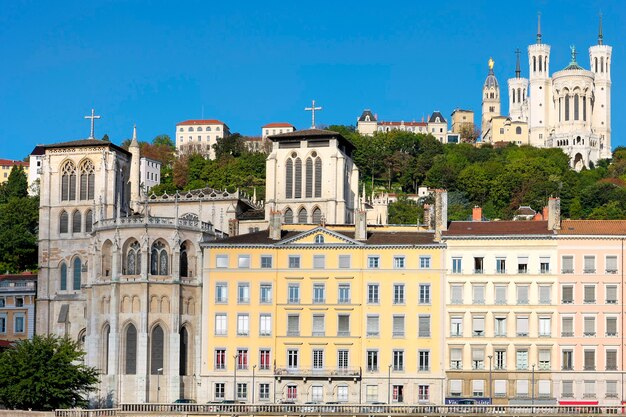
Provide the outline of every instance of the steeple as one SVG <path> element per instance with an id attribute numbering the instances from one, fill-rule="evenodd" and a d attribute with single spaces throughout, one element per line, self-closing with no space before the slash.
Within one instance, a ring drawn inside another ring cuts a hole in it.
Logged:
<path id="1" fill-rule="evenodd" d="M 538 16 L 538 22 L 537 37 L 536 42 L 537 44 L 541 44 L 542 43 L 541 24 L 541 14 L 539 11 Z"/>
<path id="2" fill-rule="evenodd" d="M 521 52 L 518 47 L 515 52 L 516 54 L 516 63 L 515 78 L 519 79 L 520 78 L 521 78 L 520 59 L 520 52 Z"/>
<path id="3" fill-rule="evenodd" d="M 137 132 L 136 125 L 134 125 L 133 128 L 133 134 L 130 146 L 138 146 L 137 137 Z"/>
<path id="4" fill-rule="evenodd" d="M 603 41 L 602 24 L 602 13 L 600 13 L 599 16 L 599 26 L 598 41 L 598 45 L 603 45 Z"/>

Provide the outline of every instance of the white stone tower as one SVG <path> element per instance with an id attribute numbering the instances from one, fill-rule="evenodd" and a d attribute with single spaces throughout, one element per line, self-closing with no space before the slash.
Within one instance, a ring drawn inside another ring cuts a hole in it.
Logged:
<path id="1" fill-rule="evenodd" d="M 129 151 L 131 154 L 130 179 L 129 178 L 131 195 L 131 207 L 134 211 L 138 210 L 141 195 L 140 192 L 140 148 L 137 139 L 137 134 L 136 125 L 133 128 L 133 135 L 132 140 L 129 146 Z"/>
<path id="2" fill-rule="evenodd" d="M 612 47 L 603 44 L 602 23 L 602 16 L 600 16 L 598 40 L 598 44 L 589 48 L 590 62 L 590 68 L 594 75 L 594 82 L 595 86 L 594 91 L 595 100 L 592 118 L 592 123 L 595 132 L 600 138 L 600 158 L 611 158 L 611 61 Z"/>
<path id="3" fill-rule="evenodd" d="M 550 119 L 550 107 L 552 106 L 551 93 L 551 81 L 549 73 L 550 55 L 550 46 L 542 43 L 542 36 L 539 15 L 538 20 L 538 29 L 536 43 L 528 47 L 530 96 L 529 103 L 529 128 L 530 144 L 537 147 L 544 147 L 546 139 L 548 138 L 548 127 L 553 123 Z"/>
<path id="4" fill-rule="evenodd" d="M 498 82 L 493 71 L 494 61 L 490 58 L 488 62 L 489 68 L 489 73 L 486 79 L 483 87 L 482 104 L 482 117 L 481 130 L 483 141 L 490 142 L 490 136 L 491 138 L 490 129 L 491 121 L 493 117 L 500 116 L 501 112 L 500 91 Z"/>
<path id="5" fill-rule="evenodd" d="M 528 122 L 528 79 L 521 77 L 520 58 L 520 50 L 516 49 L 517 60 L 516 65 L 515 78 L 510 78 L 508 81 L 509 97 L 509 115 L 512 121 L 519 121 Z"/>

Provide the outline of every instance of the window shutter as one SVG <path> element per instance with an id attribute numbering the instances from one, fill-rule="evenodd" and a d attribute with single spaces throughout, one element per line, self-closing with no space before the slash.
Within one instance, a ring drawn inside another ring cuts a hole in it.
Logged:
<path id="1" fill-rule="evenodd" d="M 484 332 L 484 317 L 473 317 L 473 330 L 476 332 L 481 331 L 479 332 Z"/>
<path id="2" fill-rule="evenodd" d="M 458 348 L 452 348 L 450 352 L 450 357 L 452 361 L 461 361 L 462 359 L 462 349 Z"/>
<path id="3" fill-rule="evenodd" d="M 595 351 L 591 350 L 585 350 L 584 353 L 584 368 L 587 369 L 594 369 L 595 367 Z"/>
<path id="4" fill-rule="evenodd" d="M 462 381 L 460 380 L 450 380 L 450 392 L 453 393 L 461 393 L 462 391 Z"/>
<path id="5" fill-rule="evenodd" d="M 573 302 L 573 287 L 571 286 L 565 286 L 562 288 L 563 298 L 563 302 L 569 303 Z"/>
<path id="6" fill-rule="evenodd" d="M 521 334 L 527 335 L 529 326 L 528 328 L 529 321 L 528 317 L 518 317 L 517 320 L 517 331 L 518 335 L 523 335 Z"/>
<path id="7" fill-rule="evenodd" d="M 325 332 L 324 325 L 324 316 L 322 315 L 314 315 L 313 318 L 313 332 L 316 336 L 318 334 L 322 334 Z"/>
<path id="8" fill-rule="evenodd" d="M 350 268 L 350 256 L 348 255 L 339 255 L 339 268 L 343 268 L 342 269 L 346 268 Z"/>
<path id="9" fill-rule="evenodd" d="M 615 303 L 617 300 L 617 286 L 607 286 L 606 289 L 606 301 L 609 303 Z"/>
<path id="10" fill-rule="evenodd" d="M 606 271 L 609 272 L 616 272 L 617 270 L 617 257 L 615 256 L 607 256 L 606 259 Z"/>
<path id="11" fill-rule="evenodd" d="M 584 332 L 586 335 L 590 335 L 594 333 L 595 333 L 595 318 L 593 317 L 584 317 Z"/>
<path id="12" fill-rule="evenodd" d="M 506 293 L 507 287 L 505 286 L 496 286 L 495 288 L 496 304 L 506 304 Z"/>
<path id="13" fill-rule="evenodd" d="M 527 380 L 517 380 L 516 383 L 516 390 L 518 395 L 527 395 L 528 393 L 529 384 Z"/>
<path id="14" fill-rule="evenodd" d="M 378 335 L 379 333 L 379 316 L 368 316 L 367 319 L 367 335 Z"/>
<path id="15" fill-rule="evenodd" d="M 550 302 L 550 297 L 551 287 L 549 286 L 540 286 L 539 289 L 539 300 L 541 304 L 549 304 Z"/>
<path id="16" fill-rule="evenodd" d="M 539 350 L 539 361 L 542 362 L 550 362 L 551 358 L 551 351 L 549 350 Z"/>
<path id="17" fill-rule="evenodd" d="M 542 396 L 546 396 L 551 394 L 551 381 L 547 380 L 541 380 L 539 381 L 538 382 L 538 387 L 539 395 Z"/>
<path id="18" fill-rule="evenodd" d="M 396 335 L 403 335 L 404 333 L 404 317 L 402 316 L 394 316 L 393 319 L 393 334 Z"/>
<path id="19" fill-rule="evenodd" d="M 573 331 L 573 318 L 569 317 L 564 317 L 562 320 L 563 332 L 566 333 L 572 333 Z"/>
<path id="20" fill-rule="evenodd" d="M 528 303 L 528 290 L 529 290 L 528 286 L 517 286 L 518 303 Z"/>
<path id="21" fill-rule="evenodd" d="M 495 380 L 494 383 L 495 384 L 494 389 L 496 395 L 506 395 L 507 381 L 505 380 Z"/>
<path id="22" fill-rule="evenodd" d="M 349 315 L 339 315 L 338 318 L 338 331 L 341 333 L 348 333 L 349 331 Z"/>
<path id="23" fill-rule="evenodd" d="M 595 257 L 593 256 L 584 256 L 584 272 L 595 272 Z"/>
<path id="24" fill-rule="evenodd" d="M 607 317 L 606 320 L 606 331 L 607 335 L 616 335 L 617 333 L 617 318 L 615 317 Z"/>
<path id="25" fill-rule="evenodd" d="M 483 303 L 484 303 L 484 286 L 480 285 L 477 285 L 473 287 L 474 295 L 474 302 Z"/>
<path id="26" fill-rule="evenodd" d="M 606 353 L 606 369 L 609 370 L 613 370 L 617 369 L 617 351 L 613 350 L 607 350 Z"/>
<path id="27" fill-rule="evenodd" d="M 419 316 L 419 330 L 418 328 L 419 337 L 429 337 L 430 335 L 430 316 Z"/>
<path id="28" fill-rule="evenodd" d="M 298 332 L 299 326 L 299 316 L 295 315 L 290 315 L 288 318 L 288 333 L 293 333 Z"/>
<path id="29" fill-rule="evenodd" d="M 587 303 L 595 302 L 595 287 L 593 286 L 585 286 L 584 289 L 584 302 L 589 302 Z"/>
<path id="30" fill-rule="evenodd" d="M 473 392 L 480 392 L 484 391 L 484 380 L 472 380 L 472 388 Z"/>
<path id="31" fill-rule="evenodd" d="M 452 303 L 462 303 L 463 293 L 463 288 L 464 287 L 455 285 L 451 287 L 451 299 Z"/>
<path id="32" fill-rule="evenodd" d="M 484 349 L 472 349 L 472 360 L 475 361 L 484 361 Z"/>
<path id="33" fill-rule="evenodd" d="M 571 256 L 563 256 L 562 261 L 562 266 L 563 272 L 573 272 L 573 257 Z"/>

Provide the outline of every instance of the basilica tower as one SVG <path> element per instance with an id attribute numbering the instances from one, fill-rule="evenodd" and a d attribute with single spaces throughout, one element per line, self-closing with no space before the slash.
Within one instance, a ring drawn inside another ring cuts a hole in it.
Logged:
<path id="1" fill-rule="evenodd" d="M 520 51 L 516 49 L 517 60 L 516 65 L 515 78 L 510 78 L 508 81 L 509 97 L 509 115 L 512 121 L 519 121 L 528 122 L 528 79 L 521 77 L 520 58 Z"/>
<path id="2" fill-rule="evenodd" d="M 611 61 L 612 47 L 603 44 L 602 21 L 602 16 L 600 16 L 598 39 L 597 45 L 589 47 L 590 67 L 594 75 L 594 93 L 595 99 L 593 108 L 592 121 L 593 130 L 600 138 L 600 158 L 611 158 L 611 119 L 610 115 L 611 111 Z"/>
<path id="3" fill-rule="evenodd" d="M 482 102 L 482 112 L 481 133 L 483 142 L 491 142 L 491 121 L 493 117 L 500 116 L 501 112 L 500 92 L 499 85 L 494 73 L 494 61 L 490 58 L 488 62 L 489 68 L 489 72 L 483 87 Z"/>
<path id="4" fill-rule="evenodd" d="M 529 67 L 530 76 L 529 79 L 530 89 L 529 112 L 529 126 L 530 144 L 537 147 L 545 147 L 545 141 L 548 137 L 548 128 L 551 124 L 550 115 L 550 107 L 552 106 L 551 93 L 551 81 L 549 73 L 550 53 L 550 46 L 542 43 L 542 36 L 539 15 L 538 20 L 538 29 L 536 43 L 528 47 Z"/>

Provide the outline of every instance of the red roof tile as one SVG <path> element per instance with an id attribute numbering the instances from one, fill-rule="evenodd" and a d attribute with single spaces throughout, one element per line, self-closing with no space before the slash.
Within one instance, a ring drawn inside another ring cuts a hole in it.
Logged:
<path id="1" fill-rule="evenodd" d="M 21 161 L 5 159 L 0 159 L 0 166 L 11 166 L 15 165 L 20 166 L 24 166 L 28 167 L 30 163 Z"/>
<path id="2" fill-rule="evenodd" d="M 291 124 L 286 122 L 273 122 L 275 123 L 270 123 L 263 126 L 261 127 L 264 128 L 270 128 L 289 127 L 294 128 L 296 127 Z"/>
<path id="3" fill-rule="evenodd" d="M 626 235 L 626 220 L 563 220 L 561 224 L 561 228 L 557 233 L 561 235 Z"/>
<path id="4" fill-rule="evenodd" d="M 442 233 L 444 237 L 467 236 L 492 236 L 515 235 L 546 235 L 553 234 L 552 231 L 548 230 L 547 221 L 502 221 L 474 222 L 470 221 L 456 222 L 450 222 L 448 231 Z"/>
<path id="5" fill-rule="evenodd" d="M 200 119 L 196 120 L 188 120 L 178 123 L 177 126 L 184 125 L 217 125 L 215 124 L 225 125 L 225 123 L 215 119 Z"/>

